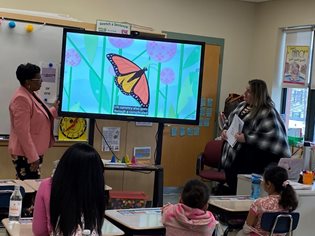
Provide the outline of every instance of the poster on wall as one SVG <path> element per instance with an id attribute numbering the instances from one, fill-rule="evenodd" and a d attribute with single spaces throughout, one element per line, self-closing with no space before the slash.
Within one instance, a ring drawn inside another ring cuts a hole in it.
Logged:
<path id="1" fill-rule="evenodd" d="M 109 145 L 113 151 L 119 151 L 120 149 L 120 136 L 121 132 L 120 127 L 103 127 L 103 134 L 104 138 L 102 140 L 102 151 L 109 152 L 110 150 L 111 149 L 107 146 Z M 106 139 L 107 143 L 105 143 L 104 139 Z"/>
<path id="2" fill-rule="evenodd" d="M 287 46 L 286 51 L 286 58 L 284 71 L 283 84 L 284 87 L 292 87 L 298 85 L 298 87 L 303 87 L 307 86 L 308 82 L 308 78 L 309 52 L 309 46 Z"/>
<path id="3" fill-rule="evenodd" d="M 41 71 L 41 77 L 42 81 L 41 88 L 38 93 L 39 93 L 39 95 L 46 103 L 50 103 L 51 104 L 55 102 L 57 98 L 57 72 L 58 74 L 57 68 L 57 64 L 55 63 L 50 63 L 42 62 L 40 63 Z"/>
<path id="4" fill-rule="evenodd" d="M 96 31 L 101 32 L 113 33 L 120 34 L 124 34 L 129 35 L 131 30 L 131 25 L 127 23 L 116 22 L 112 21 L 101 20 L 97 20 L 96 23 Z"/>

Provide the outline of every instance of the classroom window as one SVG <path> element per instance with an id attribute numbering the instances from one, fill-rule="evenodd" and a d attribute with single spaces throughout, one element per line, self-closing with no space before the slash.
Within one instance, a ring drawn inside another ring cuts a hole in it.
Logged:
<path id="1" fill-rule="evenodd" d="M 281 81 L 283 81 L 282 98 L 281 110 L 284 118 L 287 129 L 292 130 L 300 130 L 300 134 L 304 137 L 305 140 L 314 141 L 314 110 L 315 102 L 314 98 L 315 92 L 315 86 L 312 86 L 312 80 L 315 85 L 315 79 L 311 80 L 315 75 L 315 67 L 312 61 L 314 50 L 314 26 L 307 26 L 309 27 L 284 29 L 283 34 L 284 34 L 282 58 L 283 63 L 282 66 L 282 72 L 283 70 Z"/>

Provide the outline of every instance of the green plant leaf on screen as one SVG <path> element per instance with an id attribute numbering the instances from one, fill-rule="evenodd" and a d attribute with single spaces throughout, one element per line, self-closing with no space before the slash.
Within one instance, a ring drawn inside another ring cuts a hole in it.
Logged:
<path id="1" fill-rule="evenodd" d="M 81 107 L 79 102 L 78 102 L 73 105 L 71 105 L 73 106 L 69 109 L 74 112 L 78 112 L 82 111 Z"/>
<path id="2" fill-rule="evenodd" d="M 188 56 L 184 64 L 183 68 L 185 69 L 193 65 L 199 61 L 200 55 L 200 50 L 196 47 Z"/>
<path id="3" fill-rule="evenodd" d="M 87 58 L 91 64 L 94 60 L 96 55 L 98 42 L 98 38 L 93 36 L 94 35 L 85 35 L 84 38 L 84 42 L 86 50 Z"/>
<path id="4" fill-rule="evenodd" d="M 101 80 L 97 74 L 92 70 L 90 70 L 89 75 L 90 75 L 89 78 L 90 85 L 92 89 L 91 89 L 93 93 L 94 96 L 98 102 L 99 103 L 101 103 L 101 111 L 103 111 L 110 112 L 109 97 L 108 93 L 104 85 L 100 85 L 101 81 L 100 83 Z"/>
<path id="5" fill-rule="evenodd" d="M 181 88 L 179 99 L 178 109 L 177 113 L 180 114 L 182 110 L 186 105 L 189 99 L 192 95 L 193 94 L 192 89 L 192 88 L 189 77 L 185 79 L 183 84 Z"/>
<path id="6" fill-rule="evenodd" d="M 174 106 L 171 104 L 169 108 L 169 112 L 168 117 L 172 118 L 176 118 L 176 114 Z"/>
<path id="7" fill-rule="evenodd" d="M 197 94 L 198 90 L 198 86 L 197 83 L 194 82 L 199 80 L 198 79 L 199 73 L 195 72 L 190 72 L 189 75 L 189 79 L 192 86 L 192 91 L 194 95 Z"/>

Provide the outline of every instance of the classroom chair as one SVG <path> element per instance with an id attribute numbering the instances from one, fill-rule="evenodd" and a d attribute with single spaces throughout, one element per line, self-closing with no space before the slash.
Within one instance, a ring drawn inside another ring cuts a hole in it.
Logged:
<path id="1" fill-rule="evenodd" d="M 297 227 L 299 220 L 299 216 L 301 215 L 297 212 L 285 213 L 287 212 L 266 212 L 262 214 L 261 223 L 261 228 L 266 231 L 270 233 L 269 235 L 271 236 L 274 234 L 282 233 L 286 233 L 287 235 L 292 236 L 294 231 Z"/>
<path id="2" fill-rule="evenodd" d="M 204 180 L 218 182 L 219 184 L 219 189 L 226 181 L 226 179 L 224 171 L 220 169 L 221 161 L 221 157 L 223 141 L 221 140 L 210 140 L 206 145 L 204 151 L 197 157 L 196 166 L 196 174 L 202 178 Z"/>

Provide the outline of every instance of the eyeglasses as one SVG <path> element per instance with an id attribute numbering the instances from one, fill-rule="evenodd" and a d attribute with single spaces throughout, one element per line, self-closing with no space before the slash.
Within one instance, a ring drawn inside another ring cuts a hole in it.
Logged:
<path id="1" fill-rule="evenodd" d="M 42 81 L 42 79 L 40 78 L 36 78 L 38 79 L 31 79 L 31 81 Z"/>

